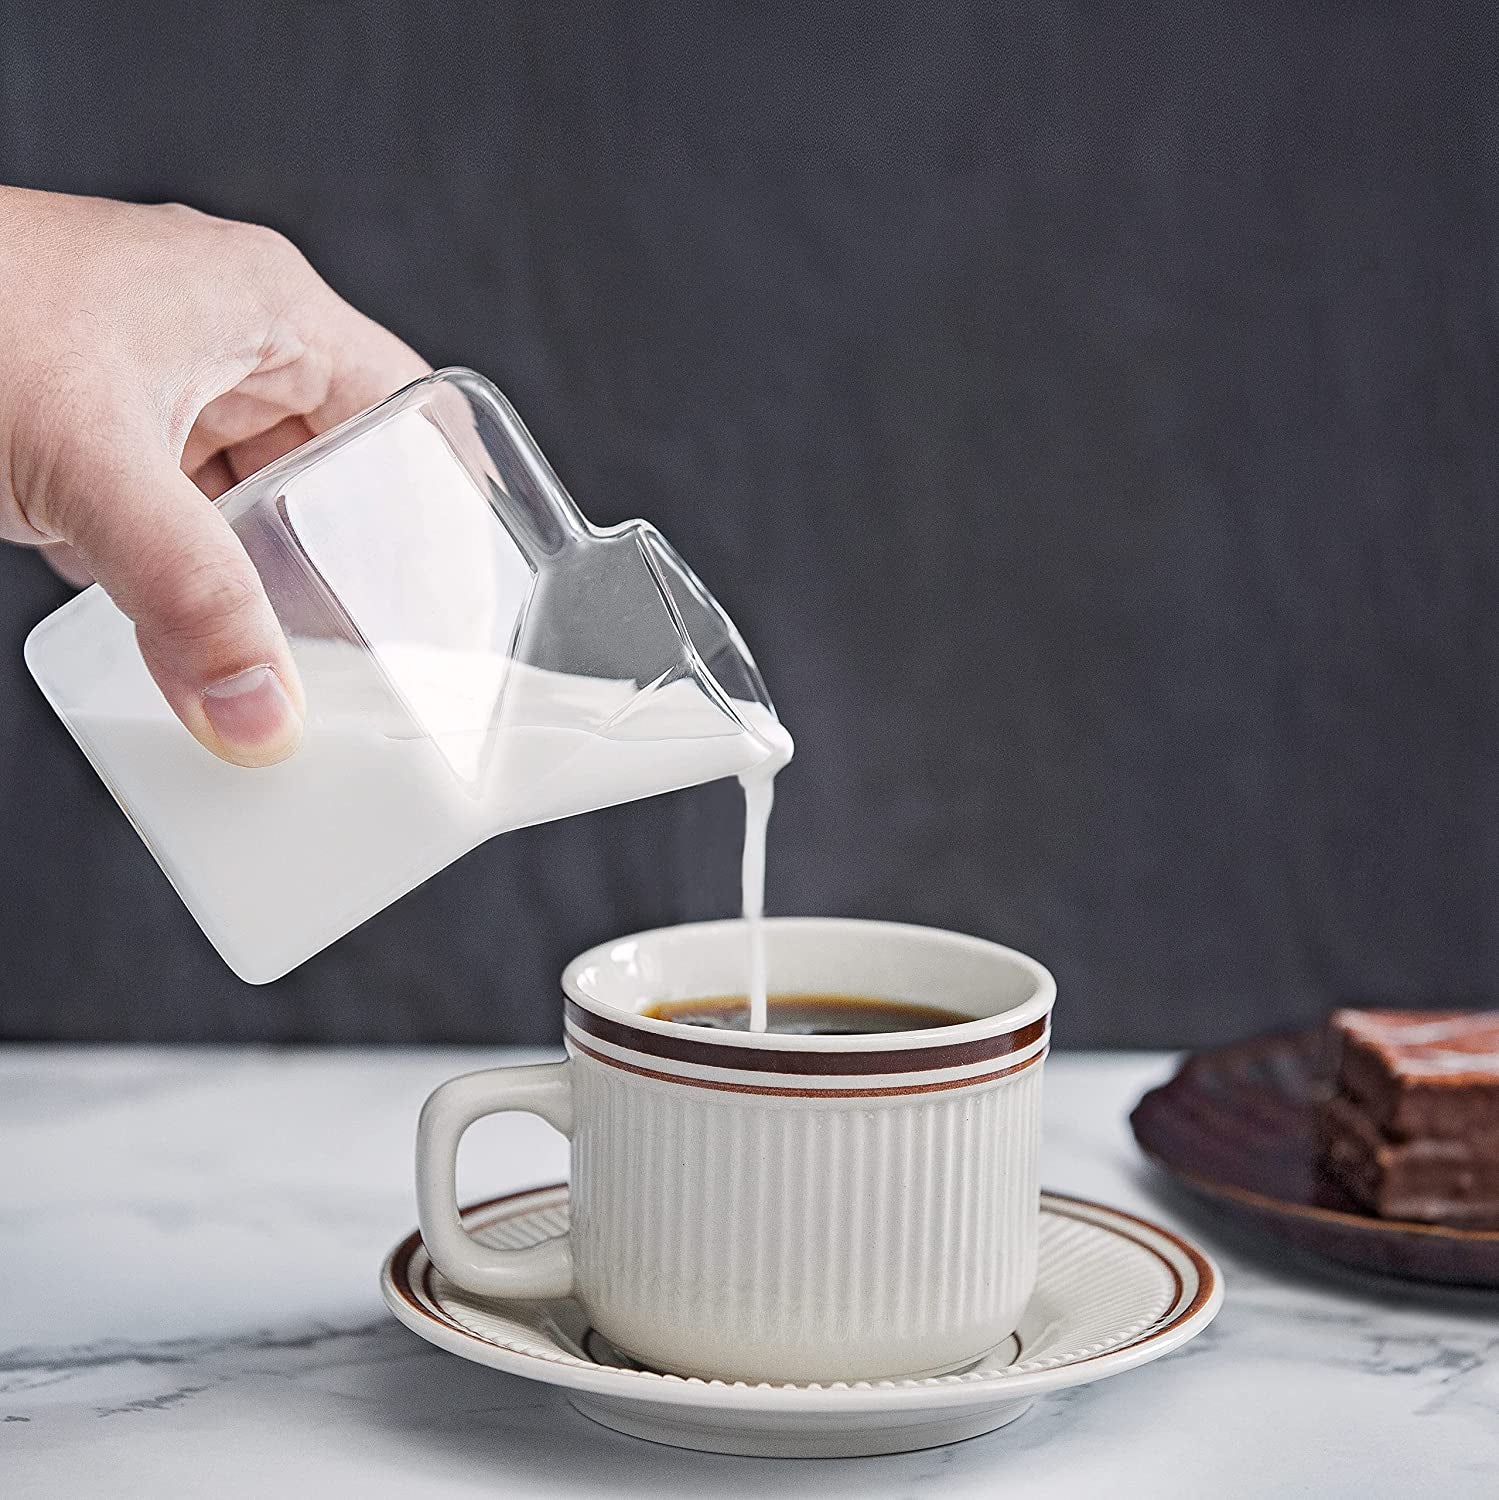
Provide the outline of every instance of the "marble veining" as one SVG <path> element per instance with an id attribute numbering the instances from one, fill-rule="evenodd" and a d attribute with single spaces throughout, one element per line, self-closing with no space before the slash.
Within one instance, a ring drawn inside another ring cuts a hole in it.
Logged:
<path id="1" fill-rule="evenodd" d="M 1228 1305 L 1205 1336 L 1151 1368 L 1042 1400 L 1019 1422 L 991 1436 L 927 1453 L 840 1462 L 746 1460 L 676 1452 L 602 1431 L 573 1412 L 555 1391 L 446 1357 L 400 1328 L 381 1308 L 374 1280 L 382 1254 L 411 1226 L 410 1141 L 421 1098 L 452 1072 L 545 1055 L 446 1049 L 308 1051 L 0 1047 L 0 1491 L 8 1500 L 97 1495 L 403 1497 L 661 1496 L 1010 1497 L 1389 1496 L 1428 1492 L 1439 1475 L 1443 1499 L 1499 1493 L 1499 1294 L 1417 1288 L 1328 1270 L 1228 1230 L 1141 1166 L 1123 1123 L 1129 1105 L 1170 1068 L 1165 1056 L 1054 1055 L 1048 1065 L 1043 1182 L 1175 1223 L 1202 1238 L 1225 1267 Z M 565 1176 L 566 1146 L 540 1122 L 512 1115 L 476 1126 L 459 1167 L 462 1197 L 476 1198 Z"/>

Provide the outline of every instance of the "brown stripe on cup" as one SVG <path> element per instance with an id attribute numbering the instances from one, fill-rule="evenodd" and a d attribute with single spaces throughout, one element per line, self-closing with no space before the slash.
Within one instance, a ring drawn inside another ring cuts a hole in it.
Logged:
<path id="1" fill-rule="evenodd" d="M 665 1034 L 617 1021 L 584 1008 L 569 997 L 565 1001 L 566 1022 L 579 1032 L 633 1052 L 697 1066 L 761 1073 L 842 1076 L 936 1071 L 1002 1059 L 1039 1042 L 1048 1030 L 1045 1017 L 1009 1032 L 961 1042 L 911 1047 L 887 1045 L 879 1050 L 802 1050 L 791 1047 L 751 1047 Z M 881 1038 L 888 1043 L 892 1034 L 884 1033 Z"/>
<path id="2" fill-rule="evenodd" d="M 1046 1056 L 1045 1048 L 1022 1060 L 985 1074 L 965 1074 L 955 1078 L 935 1079 L 908 1085 L 836 1088 L 754 1084 L 716 1080 L 692 1075 L 664 1072 L 621 1060 L 596 1051 L 575 1037 L 568 1040 L 573 1055 L 581 1054 L 602 1065 L 638 1076 L 687 1087 L 741 1094 L 825 1100 L 897 1097 L 943 1092 L 963 1088 L 975 1088 L 1013 1075 L 1040 1064 Z"/>

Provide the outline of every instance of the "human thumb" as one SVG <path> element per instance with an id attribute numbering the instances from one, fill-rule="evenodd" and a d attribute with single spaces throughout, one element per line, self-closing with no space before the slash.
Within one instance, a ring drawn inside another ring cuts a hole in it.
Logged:
<path id="1" fill-rule="evenodd" d="M 252 563 L 227 521 L 181 470 L 171 455 L 150 445 L 124 456 L 112 451 L 108 470 L 70 479 L 67 463 L 55 470 L 41 521 L 50 533 L 71 544 L 89 570 L 133 623 L 145 663 L 178 718 L 206 748 L 228 762 L 249 767 L 267 766 L 289 757 L 301 739 L 304 705 L 301 684 L 284 637 Z"/>

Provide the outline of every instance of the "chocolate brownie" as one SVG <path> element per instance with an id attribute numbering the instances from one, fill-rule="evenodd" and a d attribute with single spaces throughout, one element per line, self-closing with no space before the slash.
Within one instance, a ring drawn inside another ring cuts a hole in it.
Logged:
<path id="1" fill-rule="evenodd" d="M 1472 1140 L 1483 1135 L 1499 1138 L 1499 1013 L 1473 1013 L 1339 1010 L 1329 1022 L 1338 1050 L 1337 1092 L 1357 1102 L 1380 1133 L 1397 1140 L 1429 1138 Z"/>
<path id="2" fill-rule="evenodd" d="M 1324 1165 L 1355 1199 L 1380 1217 L 1442 1223 L 1462 1227 L 1499 1227 L 1499 1151 L 1484 1153 L 1459 1140 L 1433 1139 L 1397 1142 L 1384 1138 L 1355 1104 L 1336 1096 L 1325 1105 L 1319 1120 L 1319 1143 Z"/>
<path id="3" fill-rule="evenodd" d="M 1418 1012 L 1341 1010 L 1330 1017 L 1329 1032 L 1337 1053 L 1335 1095 L 1324 1105 L 1317 1125 L 1322 1166 L 1359 1202 L 1379 1216 L 1470 1227 L 1499 1227 L 1499 1013 Z"/>

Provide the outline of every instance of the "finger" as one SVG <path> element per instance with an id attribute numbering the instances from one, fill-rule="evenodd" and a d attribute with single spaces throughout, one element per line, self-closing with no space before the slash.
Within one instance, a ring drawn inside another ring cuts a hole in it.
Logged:
<path id="1" fill-rule="evenodd" d="M 431 373 L 431 367 L 396 335 L 356 310 L 328 289 L 326 298 L 320 298 L 303 333 L 312 348 L 328 361 L 329 376 L 325 397 L 305 414 L 310 430 L 316 435 L 379 403 L 406 385 Z"/>
<path id="2" fill-rule="evenodd" d="M 287 415 L 287 408 L 278 400 L 247 390 L 243 384 L 210 401 L 198 415 L 186 437 L 180 466 L 191 475 L 213 456 L 277 425 Z"/>
<path id="3" fill-rule="evenodd" d="M 287 418 L 268 431 L 256 435 L 226 450 L 215 453 L 195 469 L 189 469 L 191 480 L 208 498 L 216 500 L 235 485 L 309 440 L 312 434 L 303 418 Z"/>
<path id="4" fill-rule="evenodd" d="M 112 447 L 113 465 L 96 465 L 97 453 L 74 466 L 74 476 L 87 482 L 72 485 L 66 472 L 57 477 L 63 489 L 46 497 L 46 525 L 69 542 L 126 615 L 134 621 L 143 658 L 175 714 L 205 747 L 227 761 L 246 766 L 268 766 L 292 754 L 300 740 L 304 707 L 299 678 L 279 626 L 251 562 L 228 523 L 160 446 L 127 442 Z"/>
<path id="5" fill-rule="evenodd" d="M 214 454 L 234 448 L 277 428 L 289 416 L 296 415 L 321 401 L 328 384 L 327 368 L 297 370 L 292 364 L 252 372 L 238 386 L 208 402 L 196 418 L 184 444 L 181 465 L 191 475 Z M 303 427 L 303 441 L 311 430 Z"/>
<path id="6" fill-rule="evenodd" d="M 241 479 L 300 443 L 383 400 L 393 392 L 430 372 L 430 366 L 394 335 L 352 308 L 319 281 L 310 305 L 298 314 L 306 328 L 300 331 L 303 353 L 253 371 L 238 386 L 210 401 L 197 416 L 185 442 L 181 467 L 194 475 L 220 451 L 236 455 L 230 464 Z M 288 418 L 303 425 L 282 430 Z"/>
<path id="7" fill-rule="evenodd" d="M 224 455 L 235 482 L 238 483 L 309 440 L 314 435 L 304 418 L 292 417 L 229 448 Z"/>
<path id="8" fill-rule="evenodd" d="M 224 453 L 216 453 L 190 474 L 192 482 L 209 500 L 216 500 L 230 489 L 237 482 Z"/>

